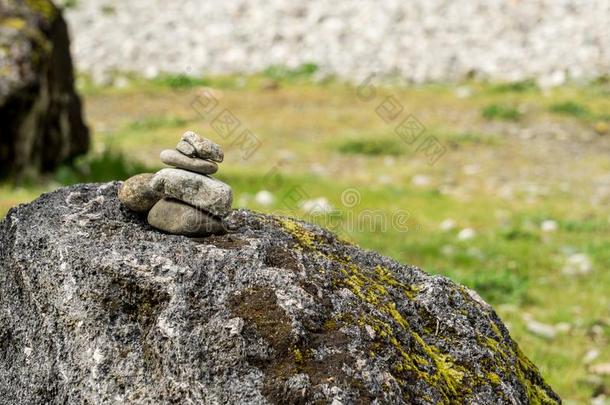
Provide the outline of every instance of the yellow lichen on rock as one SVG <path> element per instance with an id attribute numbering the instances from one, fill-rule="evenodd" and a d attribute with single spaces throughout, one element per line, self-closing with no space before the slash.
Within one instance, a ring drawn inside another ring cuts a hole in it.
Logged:
<path id="1" fill-rule="evenodd" d="M 57 11 L 54 5 L 48 0 L 25 0 L 26 6 L 33 11 L 42 16 L 45 20 L 50 21 L 56 17 Z"/>
<path id="2" fill-rule="evenodd" d="M 496 373 L 490 372 L 488 373 L 487 374 L 487 379 L 495 385 L 499 385 L 501 383 L 501 379 L 500 378 Z"/>
<path id="3" fill-rule="evenodd" d="M 458 394 L 459 386 L 466 371 L 463 367 L 457 365 L 449 355 L 441 353 L 438 348 L 427 344 L 423 338 L 411 328 L 408 322 L 398 310 L 396 303 L 391 299 L 385 286 L 399 288 L 406 292 L 407 297 L 413 299 L 414 293 L 412 288 L 396 280 L 388 270 L 380 266 L 376 267 L 373 272 L 365 273 L 353 264 L 345 264 L 341 271 L 345 276 L 343 283 L 356 296 L 363 301 L 373 306 L 384 315 L 393 320 L 396 325 L 410 336 L 417 343 L 418 349 L 404 347 L 396 337 L 395 328 L 380 318 L 369 316 L 360 323 L 370 325 L 379 337 L 388 341 L 400 355 L 403 361 L 394 365 L 394 369 L 398 374 L 394 376 L 398 382 L 403 381 L 399 373 L 406 372 L 411 372 L 437 386 L 447 399 Z M 431 371 L 425 369 L 431 364 L 435 365 Z"/>
<path id="4" fill-rule="evenodd" d="M 310 249 L 314 250 L 315 247 L 314 242 L 316 236 L 312 233 L 308 231 L 302 226 L 295 221 L 291 219 L 287 218 L 280 218 L 279 221 L 280 225 L 290 233 L 296 240 L 302 248 Z"/>
<path id="5" fill-rule="evenodd" d="M 390 373 L 396 382 L 405 390 L 414 381 L 422 381 L 435 390 L 434 398 L 430 397 L 428 402 L 448 404 L 473 397 L 480 386 L 489 386 L 502 391 L 503 378 L 508 375 L 515 375 L 524 389 L 530 404 L 553 404 L 557 402 L 549 396 L 537 369 L 520 351 L 517 346 L 496 323 L 492 313 L 485 312 L 489 331 L 476 335 L 478 346 L 489 350 L 486 362 L 479 368 L 453 358 L 447 348 L 452 342 L 452 335 L 438 336 L 438 319 L 434 328 L 434 318 L 418 301 L 420 290 L 417 284 L 411 285 L 401 280 L 398 274 L 380 264 L 363 267 L 360 260 L 351 257 L 348 249 L 339 253 L 323 248 L 325 239 L 323 235 L 310 230 L 293 219 L 281 218 L 279 222 L 296 243 L 297 248 L 325 262 L 332 262 L 333 271 L 323 272 L 321 264 L 319 274 L 332 277 L 330 281 L 334 287 L 348 289 L 358 301 L 364 304 L 364 310 L 354 318 L 341 320 L 342 324 L 358 326 L 364 336 L 369 336 L 368 358 L 373 359 L 382 353 L 392 352 Z M 456 286 L 456 295 L 467 302 L 473 300 L 464 287 Z M 470 313 L 465 309 L 458 308 L 454 311 L 464 317 L 469 317 Z M 302 358 L 302 352 L 295 350 L 294 357 L 297 362 Z M 415 312 L 405 312 L 405 301 Z"/>
<path id="6" fill-rule="evenodd" d="M 22 18 L 16 17 L 10 17 L 6 18 L 0 19 L 0 26 L 17 30 L 19 31 L 24 29 L 26 25 L 26 21 Z"/>
<path id="7" fill-rule="evenodd" d="M 551 405 L 556 403 L 539 384 L 534 384 L 531 379 L 532 376 L 539 376 L 539 370 L 523 353 L 516 343 L 516 353 L 518 360 L 518 365 L 516 372 L 521 382 L 526 389 L 528 398 L 530 402 L 529 403 L 533 405 Z"/>

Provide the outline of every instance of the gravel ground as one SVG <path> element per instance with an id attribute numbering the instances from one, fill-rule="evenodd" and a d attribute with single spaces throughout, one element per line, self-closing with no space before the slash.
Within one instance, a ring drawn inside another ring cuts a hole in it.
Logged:
<path id="1" fill-rule="evenodd" d="M 228 0 L 223 2 L 195 0 L 81 0 L 67 14 L 74 38 L 73 48 L 79 69 L 90 73 L 96 81 L 105 81 L 116 71 L 136 72 L 152 77 L 164 72 L 192 74 L 260 71 L 272 65 L 298 66 L 304 63 L 316 63 L 322 72 L 359 80 L 374 72 L 393 75 L 415 82 L 462 79 L 471 76 L 501 80 L 536 78 L 541 85 L 556 85 L 571 79 L 593 78 L 610 72 L 610 0 L 426 0 L 404 1 L 346 0 L 335 2 L 316 0 L 301 3 L 287 0 Z"/>

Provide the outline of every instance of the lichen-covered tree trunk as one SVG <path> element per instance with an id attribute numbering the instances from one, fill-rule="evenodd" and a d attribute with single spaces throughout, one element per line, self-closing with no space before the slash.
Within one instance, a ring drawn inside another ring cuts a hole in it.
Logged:
<path id="1" fill-rule="evenodd" d="M 52 171 L 59 165 L 87 151 L 89 144 L 89 132 L 83 120 L 81 101 L 74 88 L 74 72 L 70 54 L 68 28 L 60 12 L 49 0 L 0 0 L 0 177 L 13 176 L 19 179 L 36 173 Z"/>

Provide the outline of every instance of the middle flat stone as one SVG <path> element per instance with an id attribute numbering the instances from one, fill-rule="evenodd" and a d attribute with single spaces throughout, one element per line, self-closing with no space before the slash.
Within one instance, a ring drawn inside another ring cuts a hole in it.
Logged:
<path id="1" fill-rule="evenodd" d="M 161 151 L 160 158 L 163 163 L 179 168 L 203 174 L 212 174 L 218 171 L 218 165 L 214 162 L 197 158 L 189 157 L 175 150 L 169 149 Z"/>
<path id="2" fill-rule="evenodd" d="M 184 202 L 218 217 L 224 217 L 230 212 L 232 203 L 232 191 L 230 187 L 223 182 L 212 177 L 180 169 L 167 168 L 157 172 L 151 181 L 151 188 L 162 193 L 166 196 Z"/>

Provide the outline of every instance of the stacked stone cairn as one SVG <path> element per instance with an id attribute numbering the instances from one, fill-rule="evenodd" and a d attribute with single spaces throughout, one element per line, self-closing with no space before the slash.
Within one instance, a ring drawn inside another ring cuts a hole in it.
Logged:
<path id="1" fill-rule="evenodd" d="M 149 173 L 137 175 L 124 182 L 118 192 L 119 200 L 131 210 L 141 213 L 147 213 L 148 223 L 153 227 L 168 233 L 196 237 L 227 233 L 222 220 L 231 212 L 232 192 L 230 186 L 212 177 L 218 169 L 218 163 L 223 161 L 224 153 L 221 147 L 208 139 L 202 138 L 190 130 L 184 134 L 175 149 L 161 151 L 160 157 L 162 162 L 173 167 L 163 169 L 155 174 Z"/>

